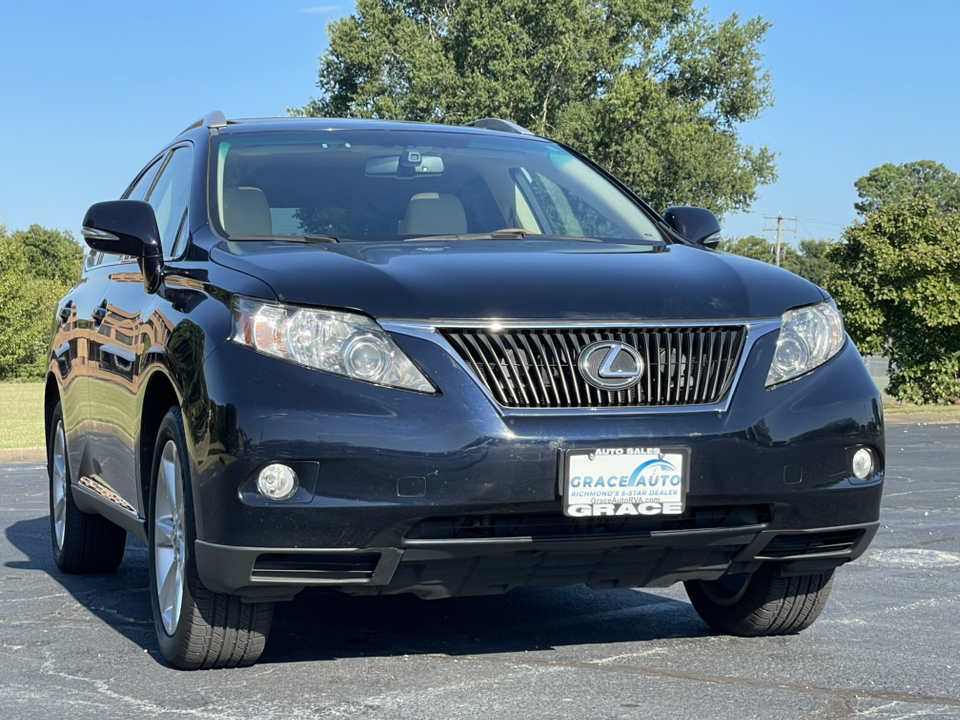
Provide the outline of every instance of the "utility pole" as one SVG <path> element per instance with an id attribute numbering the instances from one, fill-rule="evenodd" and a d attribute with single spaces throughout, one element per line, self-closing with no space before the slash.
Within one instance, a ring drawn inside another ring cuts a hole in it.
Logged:
<path id="1" fill-rule="evenodd" d="M 799 218 L 784 218 L 781 212 L 776 216 L 763 216 L 763 220 L 776 220 L 777 224 L 776 228 L 763 228 L 764 232 L 776 230 L 776 250 L 775 263 L 778 268 L 781 264 L 781 236 L 782 232 L 791 232 L 796 234 L 796 229 L 783 228 L 783 221 L 788 221 L 797 222 Z"/>

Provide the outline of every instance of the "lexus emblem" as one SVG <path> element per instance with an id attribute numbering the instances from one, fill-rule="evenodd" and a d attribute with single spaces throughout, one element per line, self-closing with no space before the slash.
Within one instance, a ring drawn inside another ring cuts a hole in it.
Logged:
<path id="1" fill-rule="evenodd" d="M 589 384 L 600 389 L 610 391 L 619 391 L 630 387 L 639 381 L 645 369 L 645 364 L 639 353 L 631 346 L 619 342 L 605 341 L 591 344 L 581 351 L 578 364 L 581 373 Z"/>

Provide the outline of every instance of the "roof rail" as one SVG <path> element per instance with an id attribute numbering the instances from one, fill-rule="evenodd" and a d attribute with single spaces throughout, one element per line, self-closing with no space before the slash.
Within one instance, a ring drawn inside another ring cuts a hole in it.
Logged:
<path id="1" fill-rule="evenodd" d="M 183 130 L 182 134 L 199 127 L 218 128 L 226 127 L 227 121 L 222 111 L 214 111 L 207 114 Z"/>
<path id="2" fill-rule="evenodd" d="M 464 124 L 466 126 L 503 132 L 528 135 L 535 135 L 531 131 L 510 121 L 496 118 L 484 118 L 469 122 Z"/>

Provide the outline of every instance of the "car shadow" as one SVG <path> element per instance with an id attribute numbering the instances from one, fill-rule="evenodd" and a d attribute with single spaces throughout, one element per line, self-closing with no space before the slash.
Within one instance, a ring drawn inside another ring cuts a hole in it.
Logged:
<path id="1" fill-rule="evenodd" d="M 669 638 L 710 636 L 711 632 L 688 603 L 637 590 L 593 591 L 583 585 L 561 589 L 519 588 L 503 595 L 425 601 L 411 595 L 355 597 L 320 589 L 307 589 L 290 602 L 277 604 L 270 639 L 260 664 L 332 660 L 339 658 L 438 654 L 454 656 L 501 654 L 585 645 L 646 642 Z M 6 530 L 7 539 L 29 558 L 25 561 L 7 562 L 6 567 L 47 573 L 84 607 L 118 633 L 145 650 L 161 663 L 151 618 L 147 550 L 130 536 L 123 564 L 115 573 L 89 576 L 63 574 L 55 567 L 49 545 L 49 521 L 43 517 L 17 522 Z"/>

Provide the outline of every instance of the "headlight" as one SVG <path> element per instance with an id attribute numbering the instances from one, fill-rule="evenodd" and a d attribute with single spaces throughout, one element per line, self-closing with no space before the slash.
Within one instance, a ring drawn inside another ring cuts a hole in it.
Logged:
<path id="1" fill-rule="evenodd" d="M 236 295 L 233 304 L 234 331 L 233 340 L 263 353 L 316 369 L 367 382 L 426 393 L 435 393 L 435 387 L 396 345 L 385 331 L 374 321 L 364 316 L 350 313 L 265 303 Z"/>
<path id="2" fill-rule="evenodd" d="M 780 333 L 772 363 L 765 384 L 769 387 L 805 374 L 826 362 L 837 354 L 843 346 L 845 336 L 841 315 L 831 303 L 826 302 L 815 305 L 787 311 L 783 316 Z"/>

